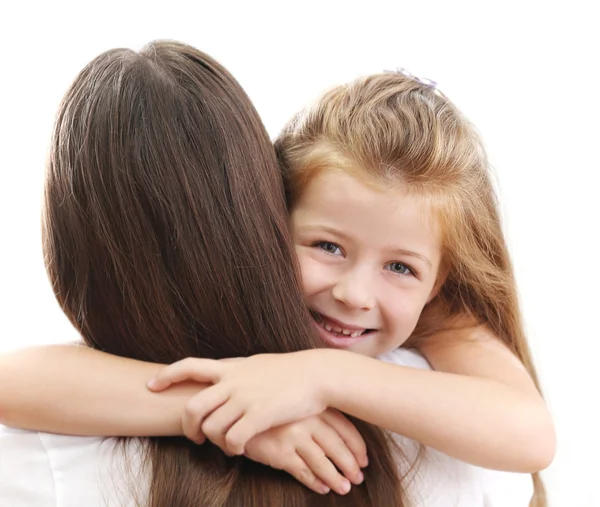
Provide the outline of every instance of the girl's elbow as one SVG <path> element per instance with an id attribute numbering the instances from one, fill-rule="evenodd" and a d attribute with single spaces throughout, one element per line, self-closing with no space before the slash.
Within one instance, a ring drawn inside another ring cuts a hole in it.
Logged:
<path id="1" fill-rule="evenodd" d="M 544 442 L 539 451 L 535 468 L 535 473 L 545 469 L 549 467 L 553 461 L 556 453 L 556 438 L 555 433 L 553 428 L 550 430 L 548 430 L 549 435 L 546 437 Z"/>
<path id="2" fill-rule="evenodd" d="M 14 417 L 11 411 L 8 406 L 0 401 L 0 425 L 5 426 L 15 427 L 19 427 L 17 418 Z"/>
<path id="3" fill-rule="evenodd" d="M 535 473 L 543 470 L 549 467 L 555 457 L 556 451 L 556 435 L 554 425 L 549 415 L 537 424 L 533 425 L 525 443 L 527 450 L 528 448 L 527 473 Z"/>

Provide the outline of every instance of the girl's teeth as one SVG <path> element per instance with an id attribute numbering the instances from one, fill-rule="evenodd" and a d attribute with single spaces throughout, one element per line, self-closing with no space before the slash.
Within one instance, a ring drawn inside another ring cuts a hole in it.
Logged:
<path id="1" fill-rule="evenodd" d="M 324 324 L 323 326 L 327 331 L 341 333 L 343 332 L 342 328 L 336 326 L 332 326 L 328 324 Z"/>
<path id="2" fill-rule="evenodd" d="M 338 333 L 348 337 L 355 338 L 359 336 L 363 333 L 364 330 L 361 330 L 353 331 L 341 328 L 336 326 L 332 326 L 324 323 L 323 326 L 327 331 L 332 332 Z"/>

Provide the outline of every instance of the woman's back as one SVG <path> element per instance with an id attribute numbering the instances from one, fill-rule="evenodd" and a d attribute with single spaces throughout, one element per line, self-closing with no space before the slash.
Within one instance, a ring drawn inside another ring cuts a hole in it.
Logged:
<path id="1" fill-rule="evenodd" d="M 141 447 L 134 439 L 127 442 L 127 454 L 123 453 L 119 442 L 115 439 L 105 439 L 101 437 L 78 437 L 21 430 L 0 426 L 0 505 L 15 507 L 79 507 L 83 506 L 98 507 L 137 507 L 135 491 L 147 491 L 148 474 L 143 472 Z"/>

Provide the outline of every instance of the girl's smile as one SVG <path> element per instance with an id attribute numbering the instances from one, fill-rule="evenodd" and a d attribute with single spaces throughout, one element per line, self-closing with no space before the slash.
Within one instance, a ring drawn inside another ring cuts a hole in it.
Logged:
<path id="1" fill-rule="evenodd" d="M 330 347 L 346 349 L 368 338 L 372 338 L 379 330 L 367 327 L 354 326 L 321 314 L 313 310 L 310 310 L 313 321 L 321 337 Z"/>

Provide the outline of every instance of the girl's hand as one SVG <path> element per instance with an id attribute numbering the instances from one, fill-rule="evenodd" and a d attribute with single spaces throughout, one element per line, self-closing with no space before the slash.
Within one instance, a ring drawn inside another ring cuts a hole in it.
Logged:
<path id="1" fill-rule="evenodd" d="M 264 354 L 233 360 L 215 360 L 188 358 L 163 368 L 148 385 L 152 391 L 162 391 L 172 384 L 188 380 L 199 382 L 210 382 L 214 384 L 190 399 L 186 407 L 182 423 L 183 433 L 196 442 L 202 441 L 202 433 L 213 442 L 223 442 L 222 449 L 230 454 L 239 455 L 244 453 L 246 443 L 255 436 L 271 428 L 319 414 L 327 408 L 325 375 L 331 365 L 326 363 L 322 349 L 283 354 Z"/>
<path id="2" fill-rule="evenodd" d="M 253 460 L 274 468 L 284 470 L 310 489 L 323 495 L 331 490 L 344 495 L 350 491 L 351 483 L 360 484 L 364 478 L 360 469 L 368 464 L 365 442 L 359 432 L 350 421 L 334 409 L 329 409 L 321 414 L 296 422 L 272 428 L 254 437 L 247 443 L 245 455 Z"/>

